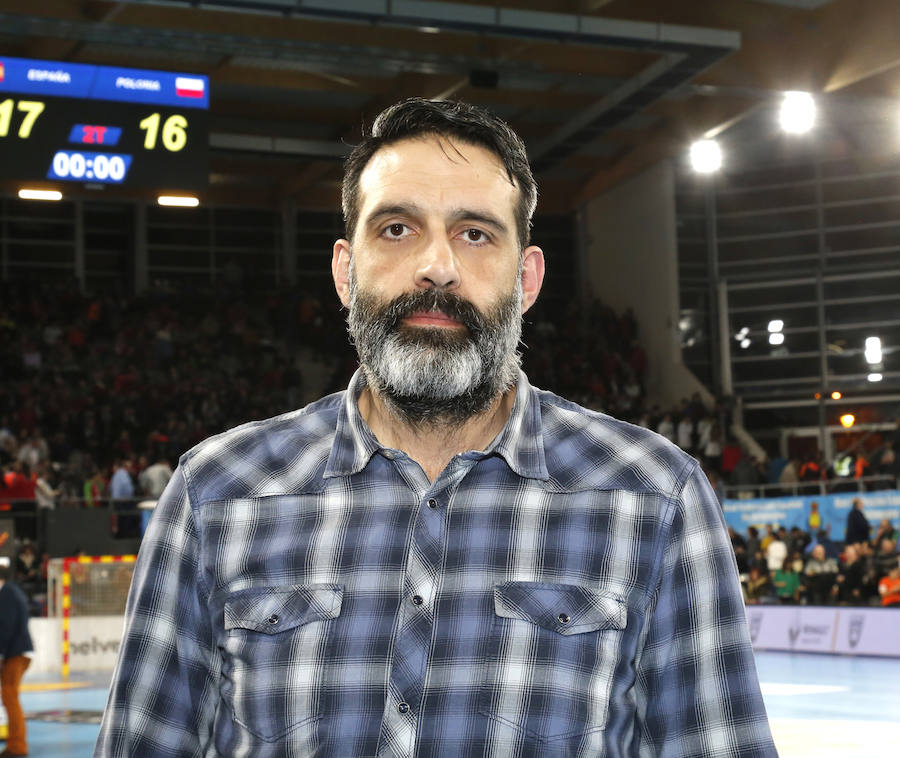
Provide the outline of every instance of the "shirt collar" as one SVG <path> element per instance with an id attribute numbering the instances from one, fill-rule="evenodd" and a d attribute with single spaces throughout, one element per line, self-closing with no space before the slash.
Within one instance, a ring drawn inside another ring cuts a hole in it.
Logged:
<path id="1" fill-rule="evenodd" d="M 501 456 L 512 470 L 521 477 L 545 480 L 549 479 L 545 458 L 539 397 L 524 373 L 520 371 L 515 402 L 505 426 L 485 451 L 485 457 L 494 454 Z M 385 449 L 378 441 L 359 412 L 358 399 L 365 385 L 363 373 L 359 368 L 351 379 L 338 414 L 333 445 L 323 474 L 325 478 L 356 474 L 366 466 L 373 455 Z"/>

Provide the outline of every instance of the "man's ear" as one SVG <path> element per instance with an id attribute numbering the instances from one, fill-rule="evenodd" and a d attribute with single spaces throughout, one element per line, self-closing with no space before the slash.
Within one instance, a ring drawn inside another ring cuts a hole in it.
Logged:
<path id="1" fill-rule="evenodd" d="M 540 292 L 544 276 L 545 265 L 542 249 L 536 246 L 530 246 L 523 251 L 522 272 L 522 313 L 526 312 L 536 300 Z"/>
<path id="2" fill-rule="evenodd" d="M 349 308 L 350 297 L 349 294 L 349 282 L 351 259 L 351 243 L 347 240 L 342 238 L 335 241 L 333 248 L 332 267 L 332 272 L 335 288 L 341 302 L 345 307 Z"/>

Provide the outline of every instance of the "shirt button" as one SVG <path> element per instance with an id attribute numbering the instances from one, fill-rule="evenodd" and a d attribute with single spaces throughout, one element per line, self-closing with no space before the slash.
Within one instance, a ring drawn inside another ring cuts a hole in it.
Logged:
<path id="1" fill-rule="evenodd" d="M 276 614 L 271 614 L 267 619 L 267 623 L 274 625 L 278 623 L 280 619 L 278 615 Z"/>
<path id="2" fill-rule="evenodd" d="M 423 598 L 419 595 L 413 595 L 412 600 L 413 604 L 417 606 L 421 606 L 424 602 Z"/>
<path id="3" fill-rule="evenodd" d="M 558 616 L 558 621 L 562 624 L 566 624 L 570 621 L 570 617 L 566 614 L 561 612 Z"/>
<path id="4" fill-rule="evenodd" d="M 427 501 L 428 506 L 433 509 L 437 508 L 437 503 L 436 499 L 432 498 Z"/>
<path id="5" fill-rule="evenodd" d="M 405 702 L 400 702 L 397 707 L 400 714 L 404 714 L 408 713 L 411 707 Z"/>
<path id="6" fill-rule="evenodd" d="M 390 460 L 394 460 L 395 456 L 393 452 L 389 451 L 384 451 L 383 454 L 386 459 Z"/>

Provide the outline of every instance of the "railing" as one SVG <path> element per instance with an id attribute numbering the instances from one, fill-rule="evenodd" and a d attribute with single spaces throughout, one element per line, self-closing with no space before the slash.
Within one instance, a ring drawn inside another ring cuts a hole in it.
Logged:
<path id="1" fill-rule="evenodd" d="M 867 492 L 898 488 L 897 476 L 889 475 L 871 475 L 859 478 L 838 478 L 825 480 L 803 481 L 792 484 L 771 483 L 724 486 L 726 498 L 737 499 L 750 497 L 757 498 L 808 495 L 818 494 L 823 495 L 839 492 Z"/>

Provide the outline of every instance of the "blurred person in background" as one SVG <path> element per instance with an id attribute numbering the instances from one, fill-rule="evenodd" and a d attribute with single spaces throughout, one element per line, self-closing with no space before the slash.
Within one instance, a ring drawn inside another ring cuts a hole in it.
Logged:
<path id="1" fill-rule="evenodd" d="M 166 458 L 161 458 L 153 464 L 141 471 L 138 477 L 139 483 L 144 494 L 152 498 L 159 498 L 162 494 L 173 474 L 171 466 Z"/>
<path id="2" fill-rule="evenodd" d="M 56 506 L 56 499 L 60 494 L 60 490 L 55 488 L 52 483 L 53 479 L 52 467 L 46 462 L 39 465 L 35 485 L 35 498 L 38 509 L 54 510 Z"/>
<path id="3" fill-rule="evenodd" d="M 824 545 L 816 545 L 813 549 L 803 571 L 805 579 L 806 593 L 809 604 L 822 605 L 828 604 L 832 596 L 832 591 L 839 569 L 837 562 L 833 559 L 826 557 Z"/>
<path id="4" fill-rule="evenodd" d="M 799 573 L 795 570 L 794 560 L 791 556 L 785 559 L 781 568 L 775 571 L 772 583 L 775 588 L 779 603 L 784 604 L 795 604 L 799 603 L 801 585 Z"/>
<path id="5" fill-rule="evenodd" d="M 8 563 L 0 562 L 0 690 L 3 706 L 6 711 L 8 720 L 8 734 L 6 748 L 0 754 L 0 758 L 28 755 L 26 723 L 19 697 L 20 684 L 23 676 L 31 661 L 28 655 L 33 649 L 32 641 L 28 630 L 29 608 L 28 600 L 21 588 L 10 580 L 10 571 Z"/>
<path id="6" fill-rule="evenodd" d="M 856 544 L 869 541 L 871 532 L 871 526 L 863 511 L 863 501 L 858 497 L 853 499 L 852 503 L 852 507 L 847 516 L 845 535 L 845 544 Z"/>
<path id="7" fill-rule="evenodd" d="M 131 472 L 132 464 L 130 458 L 123 458 L 116 461 L 109 486 L 110 497 L 114 500 L 128 500 L 133 499 L 135 494 L 134 485 Z"/>

